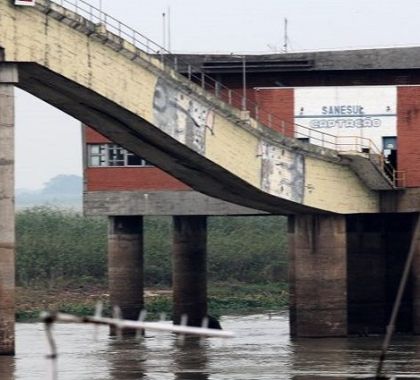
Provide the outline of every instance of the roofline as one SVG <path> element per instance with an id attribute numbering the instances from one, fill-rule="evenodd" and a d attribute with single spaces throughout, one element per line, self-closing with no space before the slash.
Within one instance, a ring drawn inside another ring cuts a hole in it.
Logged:
<path id="1" fill-rule="evenodd" d="M 319 71 L 368 70 L 401 70 L 420 69 L 420 46 L 415 47 L 395 47 L 321 51 L 266 54 L 247 54 L 243 55 L 231 54 L 172 54 L 171 56 L 178 59 L 181 71 L 186 71 L 189 64 L 202 71 L 209 73 L 241 73 L 243 61 L 251 63 L 248 68 L 251 72 L 284 71 Z"/>

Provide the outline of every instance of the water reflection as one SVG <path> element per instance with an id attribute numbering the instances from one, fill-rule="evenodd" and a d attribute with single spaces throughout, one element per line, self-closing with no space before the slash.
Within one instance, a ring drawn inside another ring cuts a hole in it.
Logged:
<path id="1" fill-rule="evenodd" d="M 175 341 L 175 349 L 173 357 L 174 359 L 174 372 L 176 380 L 208 380 L 210 375 L 207 368 L 208 360 L 207 352 L 208 346 L 208 342 L 206 339 L 202 339 L 195 337 L 186 337 L 183 339 L 179 339 Z"/>
<path id="2" fill-rule="evenodd" d="M 324 339 L 306 339 L 290 340 L 288 333 L 288 320 L 286 315 L 280 314 L 270 318 L 266 315 L 222 318 L 224 329 L 235 331 L 237 337 L 231 340 L 207 339 L 201 342 L 195 338 L 186 338 L 182 345 L 173 334 L 146 332 L 146 337 L 139 341 L 132 338 L 121 340 L 108 336 L 108 328 L 100 329 L 96 340 L 91 326 L 67 325 L 56 325 L 55 335 L 59 352 L 58 367 L 58 380 L 227 380 L 277 380 L 339 380 L 359 378 L 371 378 L 376 369 L 382 338 L 376 337 Z M 17 324 L 17 358 L 0 357 L 0 380 L 50 380 L 50 362 L 44 358 L 48 352 L 42 324 Z M 420 379 L 420 337 L 397 336 L 393 341 L 385 367 L 386 374 Z"/>
<path id="3" fill-rule="evenodd" d="M 112 380 L 132 380 L 136 379 L 138 380 L 147 378 L 145 364 L 147 356 L 147 349 L 144 343 L 144 339 L 139 340 L 132 337 L 124 337 L 123 339 L 119 339 L 116 337 L 110 337 L 105 355 L 109 363 L 109 378 Z"/>
<path id="4" fill-rule="evenodd" d="M 0 379 L 5 380 L 14 380 L 15 378 L 15 359 L 12 357 L 2 357 L 0 361 Z"/>
<path id="5" fill-rule="evenodd" d="M 296 339 L 292 341 L 290 356 L 292 363 L 292 373 L 296 374 L 294 379 L 305 380 L 305 374 L 312 374 L 315 367 L 319 373 L 326 372 L 330 375 L 342 373 L 343 369 L 350 368 L 352 360 L 348 339 L 330 339 Z"/>

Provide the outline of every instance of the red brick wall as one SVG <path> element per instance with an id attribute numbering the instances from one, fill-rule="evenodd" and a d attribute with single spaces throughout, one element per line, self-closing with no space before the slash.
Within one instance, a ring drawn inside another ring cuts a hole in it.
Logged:
<path id="1" fill-rule="evenodd" d="M 397 150 L 397 157 L 398 169 L 406 172 L 406 187 L 416 187 L 420 186 L 420 86 L 409 86 L 407 87 L 398 87 L 397 91 L 398 97 L 397 112 L 398 116 L 397 129 Z"/>
<path id="2" fill-rule="evenodd" d="M 128 191 L 143 190 L 189 190 L 189 187 L 160 169 L 153 167 L 87 167 L 85 170 L 85 178 L 87 186 L 87 191 L 117 191 L 124 190 Z M 85 130 L 85 139 L 86 143 L 107 143 L 111 141 L 92 129 L 87 127 Z"/>
<path id="3" fill-rule="evenodd" d="M 290 88 L 282 88 L 280 89 L 274 88 L 272 89 L 260 89 L 256 90 L 256 100 L 260 106 L 260 119 L 263 123 L 280 132 L 283 133 L 283 129 L 286 136 L 293 137 L 294 135 L 294 90 Z M 273 114 L 273 117 L 270 123 L 269 113 Z"/>
<path id="4" fill-rule="evenodd" d="M 129 191 L 140 190 L 188 190 L 189 187 L 161 170 L 153 167 L 102 167 L 87 168 L 85 175 L 87 182 L 87 191 L 116 191 L 125 190 Z"/>
<path id="5" fill-rule="evenodd" d="M 189 187 L 161 170 L 153 167 L 145 167 L 140 168 L 136 167 L 99 167 L 89 168 L 85 168 L 85 177 L 88 191 L 153 190 L 189 190 Z M 250 103 L 248 105 L 256 101 L 260 103 L 259 113 L 260 119 L 269 127 L 269 123 L 273 129 L 283 132 L 283 124 L 279 121 L 284 119 L 285 133 L 289 136 L 293 136 L 294 104 L 294 98 L 293 89 L 278 89 L 256 90 L 248 89 L 247 93 L 247 97 Z M 85 139 L 86 143 L 108 143 L 111 141 L 91 128 L 86 127 L 85 132 Z M 239 108 L 241 108 L 240 97 L 234 97 L 231 102 Z M 273 113 L 274 116 L 270 124 L 268 113 Z M 238 94 L 242 95 L 241 89 L 234 89 Z M 254 115 L 254 110 L 250 110 L 253 117 Z M 226 98 L 228 94 L 223 94 Z"/>
<path id="6" fill-rule="evenodd" d="M 420 187 L 420 86 L 400 86 L 398 90 L 397 110 L 398 158 L 398 170 L 406 172 L 406 187 Z M 105 190 L 187 190 L 189 187 L 157 168 L 86 168 L 87 187 L 89 191 Z M 270 124 L 267 111 L 276 116 L 271 123 L 272 128 L 281 132 L 283 127 L 279 120 L 285 120 L 285 131 L 287 135 L 292 137 L 294 132 L 294 90 L 291 88 L 255 89 L 255 99 L 260 105 L 260 118 L 266 125 Z M 87 143 L 105 143 L 110 141 L 92 129 L 86 128 L 85 137 Z"/>
<path id="7" fill-rule="evenodd" d="M 93 129 L 89 127 L 87 127 L 84 129 L 85 133 L 85 139 L 86 143 L 100 144 L 112 142 L 104 136 L 97 132 Z"/>

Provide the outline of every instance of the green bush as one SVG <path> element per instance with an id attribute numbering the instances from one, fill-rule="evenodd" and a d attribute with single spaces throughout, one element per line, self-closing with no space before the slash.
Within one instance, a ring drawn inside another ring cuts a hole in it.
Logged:
<path id="1" fill-rule="evenodd" d="M 86 218 L 77 212 L 42 206 L 23 210 L 18 212 L 16 218 L 17 262 L 17 282 L 21 285 L 29 285 L 34 281 L 46 281 L 51 284 L 59 279 L 87 277 L 104 278 L 106 267 L 105 253 L 106 249 L 106 220 L 102 218 Z"/>
<path id="2" fill-rule="evenodd" d="M 16 227 L 17 239 L 17 282 L 21 285 L 30 285 L 35 282 L 44 282 L 53 284 L 60 280 L 70 280 L 88 278 L 102 280 L 106 278 L 106 233 L 107 225 L 106 218 L 86 217 L 77 212 L 42 206 L 23 210 L 17 213 Z M 287 271 L 286 244 L 286 228 L 285 217 L 261 216 L 259 217 L 210 217 L 208 225 L 208 263 L 209 281 L 214 282 L 227 281 L 232 282 L 265 283 L 285 280 Z M 145 248 L 145 286 L 169 286 L 171 282 L 171 256 L 172 232 L 171 217 L 147 217 L 144 224 Z"/>
<path id="3" fill-rule="evenodd" d="M 144 220 L 144 268 L 145 284 L 148 286 L 167 286 L 171 285 L 171 279 L 172 275 L 171 262 L 172 231 L 171 218 L 167 217 L 146 217 Z"/>
<path id="4" fill-rule="evenodd" d="M 251 283 L 262 283 L 287 280 L 287 272 L 286 219 L 282 217 L 266 216 L 256 217 L 219 217 L 209 218 L 208 237 L 208 270 L 210 280 L 218 282 L 230 280 Z"/>

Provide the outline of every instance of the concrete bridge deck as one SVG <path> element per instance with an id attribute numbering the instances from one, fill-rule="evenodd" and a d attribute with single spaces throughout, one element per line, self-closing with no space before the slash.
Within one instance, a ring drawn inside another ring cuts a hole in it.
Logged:
<path id="1" fill-rule="evenodd" d="M 338 336 L 376 325 L 376 316 L 369 306 L 379 304 L 385 320 L 387 301 L 391 294 L 385 281 L 389 272 L 398 274 L 392 264 L 401 264 L 404 257 L 400 252 L 411 238 L 412 215 L 384 215 L 379 212 L 418 212 L 418 189 L 413 189 L 408 197 L 400 197 L 371 152 L 339 152 L 286 137 L 263 125 L 164 64 L 160 57 L 140 50 L 135 42 L 124 39 L 118 25 L 111 32 L 102 16 L 95 22 L 78 14 L 77 1 L 74 12 L 48 0 L 37 0 L 36 7 L 18 7 L 8 0 L 0 0 L 0 354 L 14 353 L 14 212 L 13 167 L 14 163 L 13 132 L 13 87 L 18 86 L 92 127 L 111 140 L 149 161 L 200 192 L 216 198 L 268 213 L 289 215 L 290 281 L 292 334 L 299 336 Z M 183 313 L 183 306 L 191 314 L 191 305 L 195 306 L 196 324 L 206 313 L 206 218 L 204 214 L 191 217 L 174 216 L 174 295 L 174 320 Z M 123 312 L 135 319 L 142 304 L 142 217 L 138 215 L 115 215 L 110 218 L 108 250 L 111 303 L 121 305 Z M 413 332 L 420 329 L 420 312 L 414 303 Z M 418 268 L 413 277 L 414 294 L 418 294 L 420 273 Z M 366 292 L 365 284 L 376 291 Z"/>
<path id="2" fill-rule="evenodd" d="M 103 24 L 92 22 L 76 13 L 48 0 L 38 0 L 36 7 L 17 7 L 7 0 L 0 0 L 0 59 L 4 70 L 16 67 L 18 72 L 16 85 L 91 126 L 110 139 L 146 159 L 202 193 L 244 206 L 277 214 L 312 213 L 372 213 L 380 210 L 379 190 L 392 190 L 392 185 L 379 170 L 372 168 L 371 160 L 357 157 L 357 166 L 349 154 L 345 157 L 332 150 L 311 145 L 283 136 L 248 117 L 244 117 L 243 112 L 230 106 L 163 64 L 157 57 L 145 53 L 123 38 L 108 31 Z M 363 180 L 363 173 L 367 168 L 371 179 L 374 171 L 378 180 L 368 183 Z"/>

